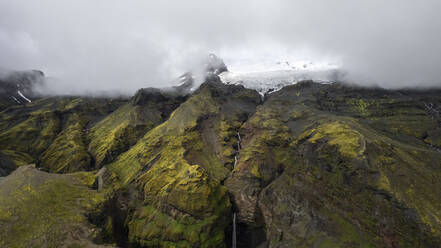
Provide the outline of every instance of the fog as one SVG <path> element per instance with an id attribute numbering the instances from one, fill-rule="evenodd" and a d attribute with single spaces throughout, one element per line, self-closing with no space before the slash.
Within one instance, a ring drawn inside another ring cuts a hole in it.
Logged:
<path id="1" fill-rule="evenodd" d="M 153 1 L 131 0 L 122 1 L 104 0 L 41 0 L 37 1 L 21 0 L 0 0 L 0 68 L 8 70 L 39 69 L 50 77 L 50 88 L 55 93 L 79 93 L 105 91 L 116 91 L 132 93 L 138 88 L 153 86 L 169 86 L 174 78 L 197 65 L 204 56 L 211 52 L 222 58 L 230 68 L 244 61 L 255 63 L 270 59 L 294 58 L 307 61 L 337 63 L 346 74 L 343 80 L 364 85 L 378 85 L 384 88 L 441 86 L 441 0 L 387 0 L 354 1 L 348 0 L 312 0 L 308 1 L 284 0 L 205 1 L 201 0 L 173 1 L 169 0 Z"/>

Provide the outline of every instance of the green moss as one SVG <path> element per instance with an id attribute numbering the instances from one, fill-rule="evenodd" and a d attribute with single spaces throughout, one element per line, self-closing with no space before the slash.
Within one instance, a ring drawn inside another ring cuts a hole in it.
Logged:
<path id="1" fill-rule="evenodd" d="M 104 240 L 113 240 L 114 235 L 113 230 L 113 220 L 111 216 L 107 216 L 106 223 L 102 231 L 102 236 Z"/>
<path id="2" fill-rule="evenodd" d="M 202 135 L 198 130 L 203 120 L 217 113 L 219 108 L 210 91 L 202 89 L 200 93 L 192 97 L 172 113 L 169 120 L 151 130 L 132 147 L 126 152 L 120 155 L 116 161 L 107 166 L 120 178 L 122 184 L 126 186 L 135 183 L 144 197 L 144 207 L 136 212 L 129 220 L 129 236 L 132 241 L 148 246 L 155 246 L 166 247 L 170 246 L 181 247 L 197 246 L 206 247 L 222 247 L 224 243 L 224 229 L 227 224 L 226 216 L 229 212 L 231 207 L 227 193 L 226 188 L 220 184 L 221 180 L 226 177 L 228 171 L 203 140 Z"/>
<path id="3" fill-rule="evenodd" d="M 34 163 L 34 159 L 29 155 L 25 153 L 17 151 L 6 150 L 2 150 L 1 153 L 5 154 L 7 157 L 13 160 L 16 166 L 17 167 L 18 167 L 31 164 Z"/>
<path id="4" fill-rule="evenodd" d="M 215 215 L 202 219 L 196 219 L 190 216 L 182 216 L 172 217 L 163 213 L 151 205 L 146 205 L 136 211 L 128 224 L 130 231 L 129 238 L 131 242 L 135 242 L 145 246 L 172 247 L 224 247 L 223 240 L 222 229 L 216 226 L 217 216 Z"/>
<path id="5" fill-rule="evenodd" d="M 213 151 L 213 149 L 206 144 L 202 136 L 203 135 L 193 131 L 186 134 L 183 138 L 182 146 L 185 148 L 184 159 L 188 161 L 188 163 L 193 164 L 198 164 L 208 173 L 209 177 L 214 179 L 218 181 L 223 181 L 228 175 L 229 171 L 224 165 L 224 161 L 230 161 L 227 159 L 221 160 L 223 156 L 216 156 Z M 227 150 L 232 147 L 224 146 L 220 148 Z"/>
<path id="6" fill-rule="evenodd" d="M 179 140 L 174 139 L 161 154 L 161 159 L 149 170 L 141 176 L 138 180 L 143 187 L 145 198 L 153 202 L 161 202 L 164 196 L 168 203 L 185 212 L 195 216 L 199 216 L 207 210 L 216 208 L 216 205 L 223 201 L 226 191 L 220 187 L 219 183 L 210 180 L 207 173 L 198 165 L 191 165 L 183 159 L 184 149 L 180 148 Z"/>
<path id="7" fill-rule="evenodd" d="M 252 225 L 265 225 L 269 246 L 300 247 L 437 247 L 441 235 L 440 174 L 441 158 L 436 149 L 439 134 L 438 123 L 421 108 L 421 98 L 387 92 L 355 89 L 342 85 L 326 85 L 308 82 L 290 86 L 269 96 L 253 115 L 253 104 L 257 93 L 229 86 L 204 84 L 191 98 L 172 113 L 170 119 L 159 125 L 169 113 L 154 105 L 134 106 L 134 102 L 142 103 L 141 99 L 126 105 L 101 120 L 98 113 L 110 113 L 97 105 L 88 103 L 87 99 L 60 99 L 56 101 L 42 100 L 28 104 L 26 109 L 15 107 L 0 113 L 0 149 L 19 166 L 41 159 L 41 165 L 59 173 L 92 168 L 81 164 L 87 164 L 88 150 L 97 158 L 97 166 L 105 165 L 112 173 L 105 176 L 120 180 L 106 185 L 99 193 L 89 189 L 96 181 L 95 175 L 89 172 L 61 175 L 48 175 L 37 171 L 38 177 L 28 174 L 14 180 L 19 183 L 6 187 L 9 176 L 0 180 L 0 246 L 60 246 L 87 246 L 79 243 L 65 244 L 70 232 L 76 237 L 97 237 L 98 230 L 93 230 L 84 218 L 85 211 L 95 211 L 109 193 L 119 189 L 128 194 L 128 216 L 125 222 L 129 230 L 129 239 L 135 245 L 150 247 L 225 247 L 225 230 L 231 220 L 230 194 L 241 222 Z M 107 218 L 100 233 L 108 240 L 113 240 L 115 219 Z M 241 151 L 237 153 L 237 132 L 242 136 Z M 236 153 L 239 161 L 231 174 L 230 170 Z M 93 119 L 85 113 L 98 114 Z"/>
<path id="8" fill-rule="evenodd" d="M 255 177 L 260 179 L 262 177 L 259 170 L 259 164 L 255 163 L 251 166 L 251 168 L 250 173 Z"/>
<path id="9" fill-rule="evenodd" d="M 89 149 L 94 156 L 98 166 L 112 162 L 118 155 L 127 150 L 140 138 L 149 130 L 159 123 L 161 119 L 160 112 L 156 112 L 152 111 L 152 115 L 144 116 L 144 113 L 140 107 L 129 104 L 125 104 L 117 110 L 95 125 L 91 130 L 87 138 L 90 140 Z"/>
<path id="10" fill-rule="evenodd" d="M 240 170 L 245 170 L 250 172 L 255 178 L 261 179 L 262 175 L 260 173 L 260 167 L 261 163 L 265 161 L 269 156 L 271 156 L 269 152 L 267 152 L 267 148 L 264 142 L 258 137 L 254 137 L 250 142 L 241 152 L 240 157 L 240 161 L 244 161 L 243 165 L 239 164 L 240 167 L 236 167 Z"/>
<path id="11" fill-rule="evenodd" d="M 383 189 L 390 192 L 391 190 L 390 182 L 388 178 L 388 177 L 383 174 L 381 174 L 379 179 L 378 182 L 378 187 L 381 189 Z"/>
<path id="12" fill-rule="evenodd" d="M 437 129 L 428 131 L 428 135 L 427 136 L 423 141 L 434 146 L 441 147 L 441 128 L 439 128 Z"/>
<path id="13" fill-rule="evenodd" d="M 372 102 L 368 101 L 364 101 L 363 99 L 359 99 L 357 100 L 351 99 L 350 103 L 354 106 L 355 111 L 357 111 L 361 116 L 365 116 L 369 115 L 369 111 L 368 110 L 369 106 L 373 104 Z"/>
<path id="14" fill-rule="evenodd" d="M 289 157 L 290 152 L 288 151 L 289 147 L 293 144 L 294 140 L 289 128 L 285 124 L 283 115 L 286 114 L 289 119 L 299 111 L 295 110 L 283 112 L 286 110 L 279 108 L 258 108 L 257 112 L 244 124 L 243 129 L 246 131 L 252 131 L 252 138 L 248 140 L 240 152 L 238 165 L 235 170 L 237 172 L 247 172 L 251 176 L 263 181 L 271 180 L 273 176 L 274 171 L 279 169 L 276 167 L 286 164 L 286 158 Z M 275 168 L 267 168 L 272 165 L 276 165 Z"/>
<path id="15" fill-rule="evenodd" d="M 84 141 L 84 137 L 83 130 L 85 129 L 86 121 L 77 114 L 72 114 L 67 121 L 66 127 L 56 138 L 40 157 L 41 162 L 41 166 L 51 172 L 61 173 L 72 172 L 90 169 L 92 159 L 86 149 L 86 145 Z"/>
<path id="16" fill-rule="evenodd" d="M 313 143 L 324 138 L 329 139 L 328 143 L 331 145 L 337 145 L 339 148 L 339 152 L 344 156 L 350 158 L 356 158 L 363 155 L 365 148 L 364 140 L 360 133 L 350 128 L 349 126 L 339 122 L 334 122 L 330 123 L 326 123 L 321 125 L 317 128 L 317 132 L 308 140 Z"/>
<path id="17" fill-rule="evenodd" d="M 378 117 L 376 118 L 371 117 L 371 126 L 377 130 L 386 131 L 389 137 L 396 139 L 400 139 L 407 142 L 411 142 L 407 136 L 414 137 L 422 140 L 430 137 L 430 133 L 438 127 L 437 121 L 427 114 L 421 109 L 416 107 L 416 104 L 402 104 L 403 106 L 393 108 L 384 106 L 386 112 L 382 112 L 381 108 L 377 109 L 378 113 L 377 112 Z"/>
<path id="18" fill-rule="evenodd" d="M 231 147 L 228 147 L 224 150 L 223 155 L 226 157 L 230 157 L 235 156 L 233 155 L 237 152 Z"/>
<path id="19" fill-rule="evenodd" d="M 397 176 L 392 172 L 386 169 L 384 172 L 387 176 L 385 176 L 389 182 L 388 187 L 384 187 L 380 178 L 379 183 L 379 187 L 386 190 L 402 201 L 407 203 L 407 205 L 416 209 L 424 223 L 429 226 L 432 232 L 437 235 L 441 235 L 440 231 L 441 225 L 441 213 L 440 208 L 441 206 L 436 195 L 440 194 L 439 187 L 434 185 L 432 179 L 426 180 L 417 179 L 416 177 L 412 177 L 415 182 L 413 183 L 398 180 Z M 409 170 L 419 174 L 423 173 L 430 178 L 433 178 L 440 175 L 438 173 L 430 175 L 430 176 L 423 171 L 416 172 L 408 167 L 403 170 Z M 427 190 L 427 186 L 432 190 Z"/>
<path id="20" fill-rule="evenodd" d="M 318 247 L 324 248 L 330 247 L 328 248 L 336 247 L 334 248 L 341 247 L 349 247 L 372 248 L 377 246 L 369 242 L 366 238 L 361 235 L 359 230 L 357 230 L 356 226 L 352 224 L 345 219 L 338 215 L 330 212 L 325 214 L 331 219 L 327 220 L 333 223 L 334 228 L 334 232 L 338 232 L 337 237 L 330 237 L 325 239 L 319 243 Z"/>
<path id="21" fill-rule="evenodd" d="M 38 155 L 48 147 L 57 134 L 60 124 L 60 122 L 56 114 L 52 112 L 46 112 L 48 113 L 37 114 L 33 114 L 26 120 L 0 134 L 0 147 L 5 150 L 13 150 L 27 153 L 32 156 Z"/>
<path id="22" fill-rule="evenodd" d="M 119 104 L 107 99 L 78 98 L 68 97 L 56 97 L 43 99 L 30 103 L 26 107 L 22 106 L 15 109 L 2 112 L 0 116 L 0 149 L 5 150 L 13 150 L 22 154 L 26 154 L 32 157 L 32 161 L 40 164 L 44 168 L 54 172 L 69 172 L 81 170 L 90 169 L 92 163 L 92 159 L 87 150 L 87 146 L 86 134 L 88 130 L 87 126 L 104 114 L 107 114 L 114 106 Z"/>
<path id="23" fill-rule="evenodd" d="M 208 116 L 215 115 L 219 112 L 219 106 L 213 98 L 209 87 L 202 87 L 199 93 L 190 98 L 171 114 L 166 127 L 167 131 L 179 134 L 192 129 L 196 128 L 198 124 L 203 118 Z"/>
<path id="24" fill-rule="evenodd" d="M 225 144 L 229 141 L 232 136 L 233 138 L 235 134 L 234 129 L 236 127 L 231 126 L 228 121 L 224 120 L 223 119 L 220 123 L 219 128 L 219 135 L 221 140 L 224 141 L 224 145 Z M 238 128 L 237 126 L 236 128 Z"/>
<path id="25" fill-rule="evenodd" d="M 237 145 L 239 141 L 238 138 L 238 133 L 243 123 L 237 120 L 237 116 L 233 116 L 229 118 L 222 114 L 221 120 L 218 125 L 215 129 L 215 135 L 218 136 L 213 139 L 216 139 L 215 143 L 219 144 L 217 149 L 218 149 L 222 152 L 217 156 L 232 168 L 234 164 L 234 157 L 236 154 L 238 149 Z"/>
<path id="26" fill-rule="evenodd" d="M 296 139 L 289 145 L 294 147 L 295 146 L 306 139 L 310 138 L 316 131 L 316 129 L 312 128 L 313 129 L 308 129 L 300 134 L 297 139 Z"/>
<path id="27" fill-rule="evenodd" d="M 374 165 L 378 166 L 380 173 L 380 177 L 377 183 L 379 188 L 385 190 L 405 204 L 418 212 L 422 222 L 426 224 L 435 235 L 441 236 L 440 230 L 441 226 L 441 204 L 437 195 L 441 194 L 439 182 L 437 179 L 441 174 L 436 170 L 432 170 L 430 166 L 423 166 L 435 163 L 429 161 L 440 161 L 436 154 L 432 152 L 419 149 L 413 149 L 405 145 L 399 145 L 391 146 L 386 143 L 378 142 L 376 144 L 383 153 L 374 160 Z M 409 176 L 402 177 L 404 174 Z"/>
<path id="28" fill-rule="evenodd" d="M 25 166 L 17 170 L 0 182 L 0 217 L 2 224 L 0 227 L 0 246 L 7 247 L 31 247 L 45 246 L 54 247 L 64 244 L 73 243 L 81 239 L 87 240 L 87 235 L 91 235 L 94 231 L 90 227 L 84 214 L 86 210 L 96 207 L 99 203 L 103 202 L 104 197 L 97 195 L 96 191 L 92 191 L 88 187 L 77 180 L 75 175 L 52 175 L 38 170 L 30 166 Z M 74 240 L 75 234 L 77 240 Z"/>
<path id="29" fill-rule="evenodd" d="M 82 98 L 76 98 L 69 102 L 64 106 L 63 110 L 66 111 L 72 110 L 78 107 L 85 102 L 84 101 Z"/>
<path id="30" fill-rule="evenodd" d="M 300 111 L 296 111 L 292 113 L 290 117 L 291 118 L 295 120 L 299 119 L 304 116 L 304 113 Z"/>
<path id="31" fill-rule="evenodd" d="M 135 178 L 136 174 L 143 166 L 148 165 L 150 166 L 160 158 L 163 160 L 174 161 L 175 156 L 181 156 L 180 160 L 183 160 L 184 148 L 181 146 L 185 143 L 189 144 L 188 139 L 193 140 L 195 134 L 189 134 L 197 125 L 199 121 L 209 115 L 215 114 L 218 110 L 217 105 L 211 97 L 211 92 L 207 89 L 201 93 L 192 97 L 173 112 L 168 120 L 150 131 L 129 150 L 121 155 L 115 162 L 109 165 L 109 168 L 117 174 L 125 184 L 132 182 Z M 172 149 L 176 148 L 176 152 Z"/>

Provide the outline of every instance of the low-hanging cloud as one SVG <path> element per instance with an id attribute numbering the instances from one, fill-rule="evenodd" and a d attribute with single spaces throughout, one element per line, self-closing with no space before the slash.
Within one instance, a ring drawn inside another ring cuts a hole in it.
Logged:
<path id="1" fill-rule="evenodd" d="M 116 90 L 131 93 L 140 87 L 159 86 L 169 86 L 172 79 L 194 66 L 201 57 L 212 51 L 225 60 L 227 64 L 242 60 L 258 60 L 270 57 L 285 56 L 314 61 L 338 61 L 346 74 L 345 80 L 365 85 L 375 84 L 388 88 L 441 86 L 441 14 L 441 0 L 412 1 L 408 0 L 378 0 L 362 1 L 340 0 L 313 0 L 309 1 L 289 0 L 250 0 L 236 1 L 230 0 L 214 1 L 192 0 L 185 1 L 99 0 L 42 0 L 38 1 L 18 0 L 0 0 L 0 69 L 40 69 L 53 78 L 52 90 L 56 93 L 79 93 Z"/>

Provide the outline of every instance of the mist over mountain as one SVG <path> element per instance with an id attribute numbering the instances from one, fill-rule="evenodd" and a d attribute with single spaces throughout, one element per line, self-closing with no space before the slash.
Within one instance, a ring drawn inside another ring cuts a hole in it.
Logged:
<path id="1" fill-rule="evenodd" d="M 164 88 L 142 88 L 131 97 L 47 96 L 32 96 L 32 91 L 23 93 L 32 76 L 44 76 L 39 72 L 21 72 L 0 83 L 0 90 L 7 89 L 0 97 L 0 247 L 164 247 L 233 247 L 385 247 L 437 247 L 441 245 L 440 199 L 441 191 L 441 90 L 390 90 L 328 82 L 303 81 L 284 85 L 286 72 L 289 78 L 299 76 L 295 69 L 278 71 L 276 78 L 269 72 L 233 74 L 221 63 L 208 64 L 204 83 L 195 85 L 198 76 L 188 72 L 175 80 L 180 86 Z"/>
<path id="2" fill-rule="evenodd" d="M 0 247 L 16 247 L 227 248 L 430 248 L 441 247 L 441 49 L 441 1 L 380 1 L 270 0 L 218 1 L 65 0 L 15 1 L 0 0 Z"/>
<path id="3" fill-rule="evenodd" d="M 347 0 L 332 2 L 320 0 L 316 1 L 224 1 L 207 1 L 194 0 L 182 2 L 163 1 L 159 3 L 133 0 L 121 2 L 117 1 L 66 1 L 44 0 L 38 2 L 21 0 L 13 1 L 2 0 L 0 6 L 0 67 L 16 70 L 39 69 L 52 78 L 55 93 L 80 93 L 102 91 L 117 91 L 132 94 L 139 88 L 153 86 L 169 86 L 174 79 L 197 65 L 201 58 L 212 52 L 222 58 L 231 70 L 244 65 L 290 60 L 338 64 L 346 73 L 345 80 L 364 85 L 377 85 L 387 88 L 440 86 L 441 73 L 438 68 L 441 61 L 440 28 L 441 18 L 439 14 L 441 3 L 435 0 L 421 2 L 409 1 L 366 1 L 357 3 Z"/>

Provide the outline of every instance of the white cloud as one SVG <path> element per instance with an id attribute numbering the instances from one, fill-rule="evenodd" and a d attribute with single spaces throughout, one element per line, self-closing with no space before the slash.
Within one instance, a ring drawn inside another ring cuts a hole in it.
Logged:
<path id="1" fill-rule="evenodd" d="M 141 87 L 165 85 L 172 78 L 195 64 L 195 59 L 212 51 L 231 63 L 243 60 L 257 60 L 269 57 L 297 57 L 315 61 L 338 60 L 348 72 L 348 79 L 364 84 L 376 83 L 385 87 L 430 86 L 441 86 L 441 72 L 438 68 L 441 63 L 441 14 L 441 2 L 437 0 L 413 1 L 409 0 L 367 1 L 335 0 L 313 0 L 309 1 L 291 0 L 251 0 L 235 1 L 231 0 L 215 1 L 190 0 L 186 1 L 96 0 L 42 0 L 38 1 L 16 0 L 0 0 L 0 67 L 15 69 L 43 69 L 45 73 L 58 79 L 56 90 L 78 92 L 108 90 L 119 90 L 130 93 Z"/>

